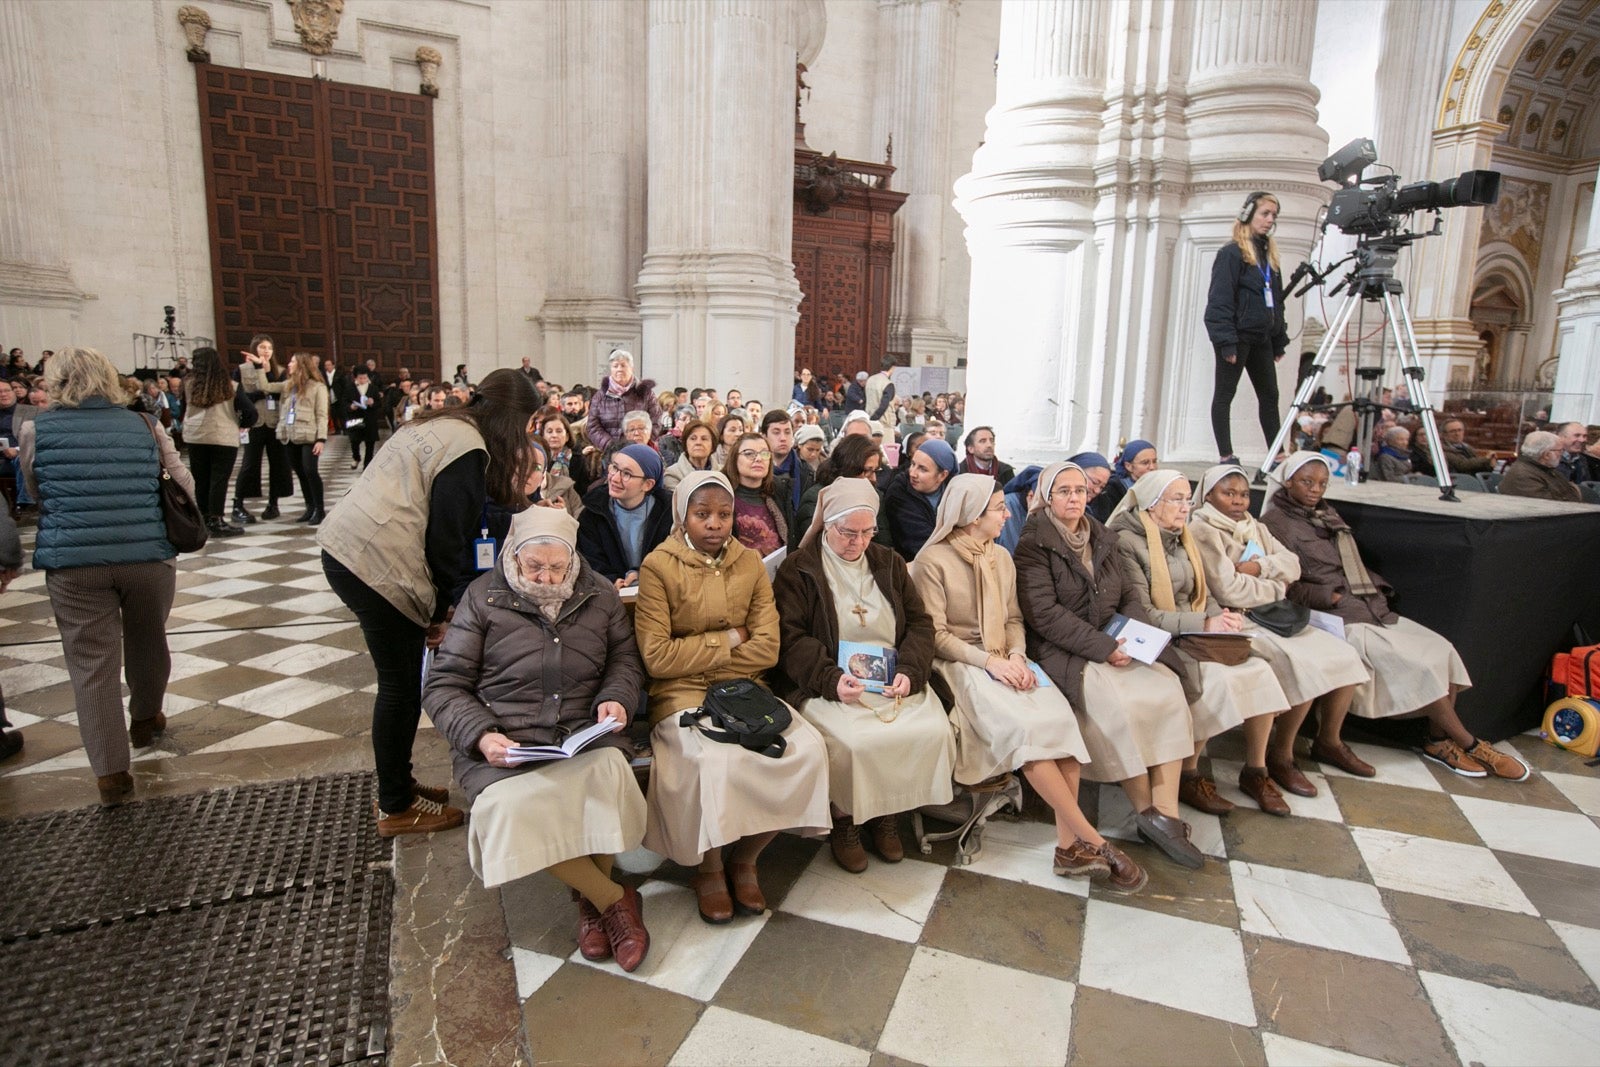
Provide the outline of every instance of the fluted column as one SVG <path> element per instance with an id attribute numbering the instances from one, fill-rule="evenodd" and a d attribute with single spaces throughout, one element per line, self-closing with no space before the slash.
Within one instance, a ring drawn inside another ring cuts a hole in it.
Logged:
<path id="1" fill-rule="evenodd" d="M 953 365 L 961 349 L 961 338 L 950 330 L 943 316 L 943 230 L 951 183 L 949 156 L 955 47 L 959 0 L 878 0 L 878 38 L 884 59 L 880 60 L 873 118 L 873 145 L 893 142 L 894 187 L 909 196 L 894 218 L 895 254 L 892 273 L 889 324 L 889 350 L 919 365 Z"/>
<path id="2" fill-rule="evenodd" d="M 1554 295 L 1558 310 L 1557 337 L 1559 358 L 1551 416 L 1556 421 L 1583 421 L 1587 425 L 1600 424 L 1600 210 L 1592 206 L 1584 245 L 1561 287 Z"/>
<path id="3" fill-rule="evenodd" d="M 33 360 L 42 348 L 61 348 L 74 339 L 72 322 L 81 306 L 83 295 L 73 279 L 61 242 L 60 182 L 55 143 L 48 125 L 39 119 L 47 113 L 41 90 L 47 61 L 41 53 L 30 3 L 0 3 L 0 115 L 0 333 L 8 346 L 22 347 Z"/>
<path id="4" fill-rule="evenodd" d="M 1318 6 L 1309 0 L 1201 0 L 1188 4 L 1188 127 L 1190 182 L 1182 216 L 1182 233 L 1169 268 L 1171 339 L 1158 364 L 1148 369 L 1152 391 L 1160 387 L 1159 415 L 1137 431 L 1164 444 L 1163 454 L 1183 460 L 1216 456 L 1209 415 L 1216 361 L 1201 320 L 1216 250 L 1228 242 L 1243 201 L 1252 190 L 1270 190 L 1282 205 L 1275 236 L 1285 272 L 1293 269 L 1311 245 L 1315 212 L 1330 193 L 1316 178 L 1316 167 L 1327 154 L 1327 135 L 1316 125 L 1318 94 L 1309 79 Z M 1255 414 L 1257 402 L 1248 388 L 1240 388 L 1233 412 L 1234 439 L 1240 454 L 1260 456 L 1266 446 Z M 1297 360 L 1287 357 L 1278 366 L 1280 395 L 1293 395 Z M 1286 308 L 1294 334 L 1302 311 L 1297 301 Z"/>
<path id="5" fill-rule="evenodd" d="M 650 0 L 648 10 L 649 153 L 647 249 L 636 289 L 643 323 L 643 374 L 664 382 L 737 387 L 747 396 L 778 404 L 788 395 L 793 376 L 794 334 L 800 296 L 791 258 L 795 17 L 790 0 Z"/>
<path id="6" fill-rule="evenodd" d="M 549 69 L 558 73 L 551 117 L 552 173 L 556 174 L 556 233 L 561 243 L 550 251 L 553 274 L 547 298 L 539 314 L 545 345 L 541 368 L 552 381 L 596 381 L 608 352 L 619 345 L 638 350 L 642 331 L 633 291 L 642 251 L 644 219 L 644 62 L 645 11 L 632 3 L 594 3 L 587 0 L 560 0 L 551 6 Z"/>
<path id="7" fill-rule="evenodd" d="M 1094 164 L 1106 76 L 1106 25 L 1108 6 L 1091 0 L 1006 0 L 1002 8 L 996 102 L 988 115 L 984 144 L 975 153 L 971 172 L 955 182 L 956 206 L 964 220 L 972 265 L 968 332 L 967 423 L 997 425 L 1007 458 L 1027 460 L 1060 455 L 1082 432 L 1077 398 L 1087 366 L 1099 356 L 1091 350 L 1095 264 L 1093 208 Z"/>

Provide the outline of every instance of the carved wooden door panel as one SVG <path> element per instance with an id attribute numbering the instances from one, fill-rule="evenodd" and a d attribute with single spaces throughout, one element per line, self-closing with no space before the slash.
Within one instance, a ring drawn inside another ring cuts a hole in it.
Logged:
<path id="1" fill-rule="evenodd" d="M 418 95 L 198 64 L 203 148 L 211 229 L 214 296 L 219 347 L 228 354 L 241 350 L 254 332 L 272 333 L 282 355 L 301 347 L 334 358 L 342 368 L 372 357 L 388 379 L 401 366 L 437 377 L 440 360 L 431 99 Z"/>

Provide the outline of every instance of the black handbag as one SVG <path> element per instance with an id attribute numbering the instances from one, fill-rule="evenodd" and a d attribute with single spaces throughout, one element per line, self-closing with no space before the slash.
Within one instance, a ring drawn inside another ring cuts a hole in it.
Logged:
<path id="1" fill-rule="evenodd" d="M 698 727 L 704 736 L 722 743 L 738 744 L 747 749 L 772 758 L 779 758 L 787 748 L 787 741 L 782 735 L 792 722 L 789 707 L 760 685 L 747 679 L 731 679 L 708 687 L 701 707 L 684 711 L 679 720 L 680 727 Z M 703 717 L 710 717 L 711 726 L 700 723 Z"/>
<path id="2" fill-rule="evenodd" d="M 160 443 L 153 420 L 146 421 L 157 446 L 157 457 L 160 481 L 159 486 L 161 507 L 167 539 L 178 552 L 197 552 L 207 544 L 208 533 L 204 518 L 195 502 L 182 486 L 172 480 L 160 458 Z"/>
<path id="3" fill-rule="evenodd" d="M 1281 637 L 1292 637 L 1304 630 L 1309 624 L 1310 613 L 1306 606 L 1283 599 L 1265 605 L 1248 609 L 1245 613 L 1250 620 L 1265 629 Z"/>

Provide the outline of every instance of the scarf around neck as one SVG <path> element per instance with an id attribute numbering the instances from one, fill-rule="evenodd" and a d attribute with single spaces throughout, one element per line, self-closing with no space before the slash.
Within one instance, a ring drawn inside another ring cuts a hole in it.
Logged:
<path id="1" fill-rule="evenodd" d="M 1315 528 L 1326 532 L 1335 543 L 1346 582 L 1353 595 L 1367 597 L 1380 593 L 1362 560 L 1351 529 L 1329 505 L 1321 503 L 1315 508 L 1308 508 L 1294 501 L 1285 492 L 1274 503 L 1288 515 L 1302 519 Z"/>
<path id="2" fill-rule="evenodd" d="M 1150 561 L 1152 603 L 1161 610 L 1170 612 L 1182 610 L 1202 613 L 1206 611 L 1208 600 L 1204 570 L 1197 546 L 1186 528 L 1176 535 L 1190 563 L 1194 581 L 1194 585 L 1189 605 L 1184 609 L 1178 608 L 1162 530 L 1144 509 L 1139 509 L 1136 513 L 1145 535 Z"/>
<path id="3" fill-rule="evenodd" d="M 1006 658 L 1009 653 L 1006 626 L 1008 614 L 998 570 L 995 545 L 992 541 L 981 541 L 965 533 L 954 533 L 946 541 L 972 569 L 975 577 L 975 596 L 979 634 L 984 650 L 990 654 Z"/>

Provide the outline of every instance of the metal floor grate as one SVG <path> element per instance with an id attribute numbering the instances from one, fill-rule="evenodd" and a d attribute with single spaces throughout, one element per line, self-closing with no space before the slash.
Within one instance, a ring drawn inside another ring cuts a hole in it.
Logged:
<path id="1" fill-rule="evenodd" d="M 392 887 L 386 847 L 372 826 L 372 775 L 339 775 L 137 802 L 111 811 L 82 810 L 0 823 L 0 1051 L 5 1063 L 317 1064 L 382 1063 L 386 1036 Z"/>

